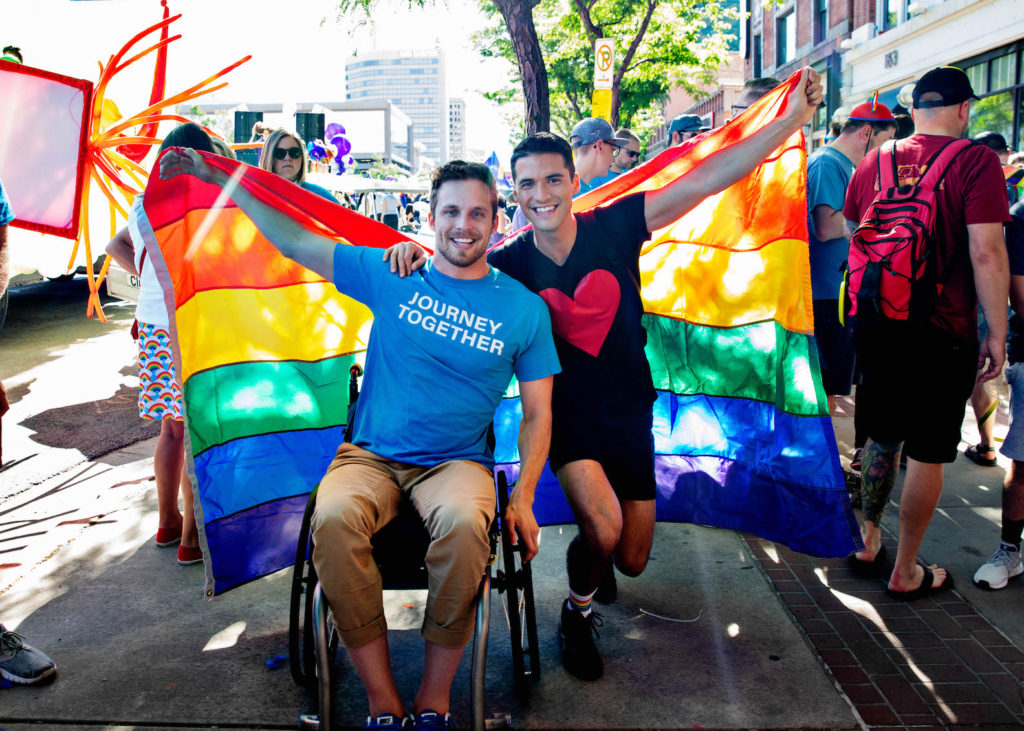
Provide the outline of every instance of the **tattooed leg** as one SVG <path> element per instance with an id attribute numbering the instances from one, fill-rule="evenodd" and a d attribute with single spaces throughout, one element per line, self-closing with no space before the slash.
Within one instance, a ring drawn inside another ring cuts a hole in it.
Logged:
<path id="1" fill-rule="evenodd" d="M 883 444 L 869 440 L 863 456 L 862 482 L 864 519 L 878 525 L 895 483 L 899 465 L 899 455 L 903 443 Z"/>
<path id="2" fill-rule="evenodd" d="M 873 560 L 881 546 L 880 520 L 894 486 L 899 467 L 899 455 L 903 443 L 881 444 L 869 439 L 864 449 L 862 475 L 863 526 L 862 535 L 866 547 L 865 551 L 857 553 L 857 557 L 863 560 Z"/>

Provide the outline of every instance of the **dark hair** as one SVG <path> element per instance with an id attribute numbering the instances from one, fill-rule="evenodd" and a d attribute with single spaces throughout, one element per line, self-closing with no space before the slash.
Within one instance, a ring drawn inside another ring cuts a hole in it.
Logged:
<path id="1" fill-rule="evenodd" d="M 897 127 L 894 139 L 904 139 L 913 135 L 915 130 L 915 125 L 911 116 L 907 114 L 897 114 L 895 116 Z"/>
<path id="2" fill-rule="evenodd" d="M 2 54 L 16 57 L 19 61 L 23 63 L 23 57 L 20 48 L 12 45 L 8 45 L 2 49 Z"/>
<path id="3" fill-rule="evenodd" d="M 748 91 L 758 94 L 759 98 L 762 97 L 777 87 L 783 82 L 773 77 L 756 77 L 747 80 L 742 87 L 744 92 Z"/>
<path id="4" fill-rule="evenodd" d="M 570 144 L 560 137 L 548 132 L 539 132 L 529 135 L 514 148 L 511 158 L 511 169 L 513 181 L 517 179 L 516 163 L 522 158 L 530 155 L 551 153 L 561 155 L 570 174 L 570 178 L 574 177 L 576 172 Z"/>
<path id="5" fill-rule="evenodd" d="M 881 130 L 896 129 L 898 123 L 894 120 L 890 121 L 883 120 L 881 121 L 857 119 L 847 119 L 843 124 L 840 130 L 840 134 L 859 131 L 863 126 L 870 126 L 872 129 L 872 136 Z"/>
<path id="6" fill-rule="evenodd" d="M 188 122 L 180 125 L 169 132 L 164 139 L 159 149 L 160 153 L 170 147 L 184 147 L 213 153 L 215 151 L 208 135 L 199 125 L 193 122 Z"/>
<path id="7" fill-rule="evenodd" d="M 497 189 L 492 173 L 486 165 L 479 163 L 466 162 L 461 160 L 452 160 L 434 170 L 431 179 L 429 206 L 431 214 L 435 214 L 438 191 L 445 182 L 467 180 L 478 180 L 488 186 L 491 194 L 492 212 L 492 218 L 497 215 Z"/>

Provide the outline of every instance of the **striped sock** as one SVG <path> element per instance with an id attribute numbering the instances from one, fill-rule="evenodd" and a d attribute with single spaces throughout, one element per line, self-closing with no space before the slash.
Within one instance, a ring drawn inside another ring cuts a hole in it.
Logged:
<path id="1" fill-rule="evenodd" d="M 569 598 L 566 606 L 571 609 L 581 612 L 583 616 L 588 616 L 592 610 L 592 600 L 596 590 L 586 595 L 580 595 L 574 592 L 570 587 L 569 594 Z"/>

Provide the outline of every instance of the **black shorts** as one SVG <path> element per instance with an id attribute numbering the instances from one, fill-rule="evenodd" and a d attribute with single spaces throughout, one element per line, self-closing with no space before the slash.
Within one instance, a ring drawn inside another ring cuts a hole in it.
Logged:
<path id="1" fill-rule="evenodd" d="M 920 326 L 886 320 L 857 323 L 854 338 L 864 389 L 857 394 L 857 415 L 862 416 L 866 435 L 874 441 L 885 444 L 903 443 L 904 454 L 918 461 L 935 464 L 953 462 L 957 457 L 966 403 L 973 389 L 977 373 L 978 344 L 976 340 L 956 337 L 932 325 Z"/>
<path id="2" fill-rule="evenodd" d="M 570 462 L 585 459 L 599 462 L 619 500 L 653 500 L 657 494 L 654 472 L 654 443 L 652 431 L 652 410 L 647 410 L 638 414 L 594 415 L 567 414 L 554 416 L 549 461 L 553 472 Z"/>
<path id="3" fill-rule="evenodd" d="M 813 300 L 814 330 L 817 345 L 825 395 L 850 395 L 853 381 L 856 356 L 851 329 L 841 324 L 838 315 L 838 300 Z"/>

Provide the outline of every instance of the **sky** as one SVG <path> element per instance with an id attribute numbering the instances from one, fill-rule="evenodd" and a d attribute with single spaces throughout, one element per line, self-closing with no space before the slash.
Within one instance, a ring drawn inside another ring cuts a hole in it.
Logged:
<path id="1" fill-rule="evenodd" d="M 494 78 L 505 82 L 514 70 L 505 61 L 482 58 L 472 47 L 470 35 L 487 23 L 476 1 L 460 0 L 433 3 L 426 9 L 409 10 L 407 0 L 379 0 L 373 18 L 341 16 L 332 0 L 298 0 L 287 4 L 277 0 L 169 0 L 171 14 L 183 15 L 170 29 L 183 37 L 169 46 L 167 93 L 182 91 L 250 53 L 254 58 L 227 76 L 230 86 L 204 98 L 202 102 L 289 102 L 344 101 L 344 62 L 358 51 L 443 47 L 445 53 L 448 97 L 463 96 L 467 105 L 467 149 L 496 150 L 503 159 L 510 155 L 509 131 L 500 111 L 480 94 Z M 95 82 L 99 73 L 97 61 L 105 60 L 134 35 L 162 19 L 160 0 L 0 0 L 0 46 L 20 46 L 28 65 Z M 148 57 L 113 81 L 107 94 L 125 114 L 147 107 L 153 66 Z"/>

